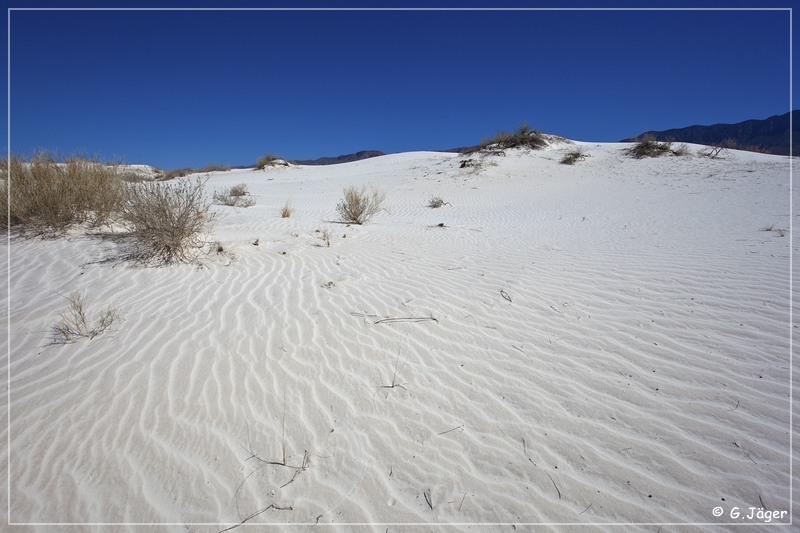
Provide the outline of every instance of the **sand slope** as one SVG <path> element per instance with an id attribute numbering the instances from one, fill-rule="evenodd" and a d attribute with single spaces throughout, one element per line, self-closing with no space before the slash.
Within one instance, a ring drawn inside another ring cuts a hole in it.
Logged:
<path id="1" fill-rule="evenodd" d="M 732 507 L 790 511 L 790 337 L 790 231 L 790 202 L 788 158 L 739 152 L 722 161 L 693 156 L 635 160 L 621 154 L 625 145 L 580 143 L 590 156 L 573 167 L 558 163 L 568 144 L 484 159 L 480 168 L 459 168 L 464 156 L 434 153 L 397 154 L 338 166 L 218 172 L 207 181 L 208 192 L 246 182 L 257 205 L 244 209 L 214 207 L 222 215 L 212 235 L 226 249 L 193 265 L 138 269 L 117 261 L 117 244 L 77 231 L 68 240 L 11 240 L 10 287 L 10 394 L 4 396 L 3 448 L 10 440 L 10 520 L 15 523 L 165 524 L 159 530 L 218 531 L 247 519 L 247 524 L 375 524 L 370 530 L 410 530 L 397 524 L 462 524 L 456 530 L 480 530 L 466 524 L 657 524 L 630 530 L 656 531 L 659 524 L 728 524 Z M 50 330 L 73 290 L 85 291 L 91 316 L 112 303 L 122 316 L 104 335 L 66 345 L 52 344 Z M 345 185 L 372 184 L 386 193 L 387 210 L 364 227 L 337 224 L 335 208 Z M 277 211 L 290 197 L 296 212 L 282 220 Z M 661 531 L 718 530 L 708 526 L 667 526 Z M 450 202 L 438 210 L 426 206 L 433 195 Z M 142 528 L 95 525 L 75 529 L 122 530 Z M 331 247 L 325 247 L 317 229 L 332 231 Z M 757 531 L 762 520 L 745 520 Z"/>

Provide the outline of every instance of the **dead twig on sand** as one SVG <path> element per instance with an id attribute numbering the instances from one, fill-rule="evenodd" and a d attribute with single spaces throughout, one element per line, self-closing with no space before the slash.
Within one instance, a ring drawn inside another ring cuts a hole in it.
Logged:
<path id="1" fill-rule="evenodd" d="M 253 513 L 249 515 L 239 523 L 225 529 L 219 531 L 218 533 L 223 533 L 241 526 L 253 518 L 265 512 L 270 509 L 281 510 L 293 510 L 292 506 L 284 507 L 279 507 L 274 504 L 270 504 L 269 506 Z"/>
<path id="2" fill-rule="evenodd" d="M 292 477 L 285 483 L 278 488 L 282 488 L 288 485 L 294 481 L 298 474 L 308 468 L 308 463 L 309 459 L 308 452 L 304 450 L 304 456 L 302 464 L 300 467 L 290 467 L 296 469 Z M 281 466 L 287 466 L 286 464 Z"/>
<path id="3" fill-rule="evenodd" d="M 433 507 L 431 499 L 430 490 L 431 489 L 429 489 L 425 491 L 423 493 L 426 502 L 432 511 Z"/>
<path id="4" fill-rule="evenodd" d="M 523 450 L 525 456 L 534 466 L 538 468 L 538 467 L 535 462 L 533 462 L 527 454 L 527 447 L 526 442 L 524 438 L 522 438 Z"/>
<path id="5" fill-rule="evenodd" d="M 558 498 L 561 499 L 561 493 L 555 482 L 552 477 L 549 473 L 545 472 L 548 477 L 549 477 L 555 488 L 558 494 Z"/>
<path id="6" fill-rule="evenodd" d="M 745 456 L 749 459 L 755 464 L 759 464 L 750 456 L 750 454 L 745 451 L 735 442 L 732 443 L 738 448 L 741 449 Z"/>
<path id="7" fill-rule="evenodd" d="M 435 321 L 437 324 L 439 320 L 432 316 L 428 317 L 392 317 L 380 318 L 371 323 L 374 325 L 382 323 L 411 322 Z M 367 318 L 378 318 L 378 315 L 374 315 L 362 313 L 351 312 L 351 316 L 355 316 Z"/>
<path id="8" fill-rule="evenodd" d="M 438 323 L 438 319 L 432 317 L 395 317 L 382 319 L 373 323 L 376 324 L 383 323 L 406 322 L 412 322 L 433 321 Z"/>

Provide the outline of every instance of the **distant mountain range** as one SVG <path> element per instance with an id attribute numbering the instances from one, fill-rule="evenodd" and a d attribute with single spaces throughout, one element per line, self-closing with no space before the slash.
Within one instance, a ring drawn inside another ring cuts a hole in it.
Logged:
<path id="1" fill-rule="evenodd" d="M 790 131 L 790 112 L 782 115 L 777 115 L 761 120 L 755 119 L 732 124 L 717 124 L 708 126 L 696 125 L 683 128 L 660 131 L 651 131 L 643 133 L 640 137 L 648 134 L 653 136 L 659 141 L 670 141 L 692 143 L 707 145 L 735 145 L 730 147 L 755 150 L 778 155 L 789 155 Z M 793 129 L 793 154 L 800 155 L 800 124 L 794 120 Z M 632 142 L 635 138 L 628 138 L 619 142 Z M 800 118 L 800 111 L 794 111 L 796 117 Z"/>
<path id="2" fill-rule="evenodd" d="M 624 139 L 619 142 L 631 142 L 646 135 L 651 135 L 659 141 L 669 141 L 711 145 L 723 145 L 781 155 L 789 155 L 790 112 L 782 115 L 777 115 L 764 119 L 754 119 L 732 124 L 697 125 L 661 131 L 648 131 L 635 138 Z M 312 160 L 293 160 L 289 162 L 300 165 L 330 165 L 351 162 L 386 155 L 383 151 L 367 150 L 335 157 L 323 157 Z M 800 155 L 800 110 L 793 112 L 797 114 L 798 119 L 793 125 L 794 154 Z M 452 148 L 439 151 L 461 153 L 474 151 L 478 146 Z"/>
<path id="3" fill-rule="evenodd" d="M 293 160 L 292 163 L 300 165 L 327 165 L 351 162 L 386 155 L 382 151 L 370 150 L 368 151 L 360 151 L 353 154 L 341 155 L 337 157 L 323 157 L 313 160 Z"/>

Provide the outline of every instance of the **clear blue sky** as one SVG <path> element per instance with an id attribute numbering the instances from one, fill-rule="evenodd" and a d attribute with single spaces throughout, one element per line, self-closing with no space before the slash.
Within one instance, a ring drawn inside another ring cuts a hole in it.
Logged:
<path id="1" fill-rule="evenodd" d="M 510 130 L 526 120 L 535 129 L 585 141 L 615 141 L 644 132 L 700 124 L 728 123 L 786 113 L 800 101 L 790 99 L 790 16 L 788 11 L 630 11 L 113 11 L 15 10 L 10 12 L 10 149 L 24 156 L 41 147 L 67 154 L 77 151 L 170 169 L 211 163 L 250 165 L 268 151 L 293 159 L 307 159 L 373 149 L 388 153 L 474 145 L 501 130 Z M 796 1 L 607 1 L 417 2 L 416 6 L 599 7 L 793 7 Z M 141 2 L 18 1 L 6 0 L 6 7 L 99 7 L 142 6 Z M 148 6 L 191 7 L 301 6 L 298 2 L 154 2 Z M 410 2 L 304 2 L 303 6 L 415 6 Z"/>

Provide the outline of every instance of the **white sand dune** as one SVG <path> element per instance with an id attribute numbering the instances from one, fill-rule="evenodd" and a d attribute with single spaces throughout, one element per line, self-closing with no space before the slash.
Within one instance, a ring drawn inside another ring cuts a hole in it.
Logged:
<path id="1" fill-rule="evenodd" d="M 569 144 L 487 158 L 482 169 L 459 168 L 463 155 L 410 152 L 335 166 L 231 171 L 210 175 L 207 192 L 246 182 L 256 205 L 246 209 L 215 207 L 223 215 L 212 233 L 226 251 L 193 265 L 135 269 L 114 260 L 117 244 L 76 231 L 71 239 L 2 241 L 4 253 L 10 245 L 10 393 L 4 396 L 2 447 L 8 447 L 11 523 L 64 524 L 164 524 L 149 530 L 218 531 L 238 523 L 274 524 L 372 524 L 375 531 L 418 530 L 405 524 L 456 524 L 454 530 L 510 529 L 510 524 L 585 524 L 571 528 L 656 531 L 719 531 L 713 524 L 747 523 L 751 530 L 767 530 L 763 519 L 746 518 L 751 507 L 787 512 L 775 521 L 799 520 L 791 501 L 791 450 L 790 361 L 790 231 L 790 195 L 790 159 L 735 151 L 724 161 L 692 156 L 636 160 L 622 154 L 625 145 L 578 143 L 590 157 L 574 166 L 558 164 Z M 92 317 L 111 303 L 121 316 L 102 336 L 65 345 L 53 344 L 50 330 L 67 306 L 65 294 L 84 291 Z M 385 192 L 388 210 L 363 227 L 337 224 L 335 207 L 345 186 L 370 184 Z M 86 525 L 64 530 L 141 530 L 135 526 Z M 291 197 L 293 217 L 280 219 L 279 210 Z M 331 247 L 325 247 L 316 230 L 332 230 Z M 426 206 L 433 195 L 450 203 L 437 210 Z M 745 517 L 731 518 L 735 506 Z"/>

